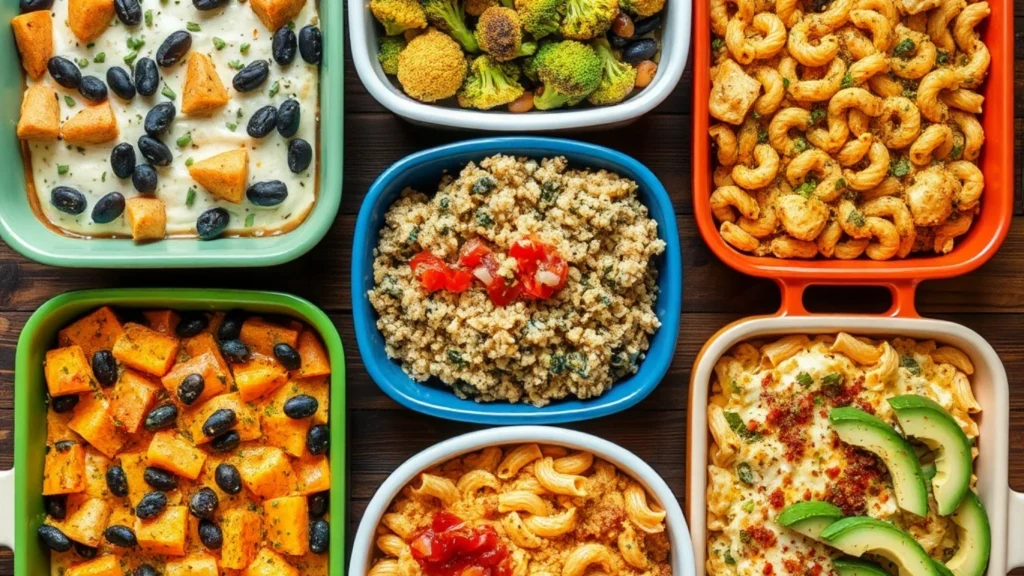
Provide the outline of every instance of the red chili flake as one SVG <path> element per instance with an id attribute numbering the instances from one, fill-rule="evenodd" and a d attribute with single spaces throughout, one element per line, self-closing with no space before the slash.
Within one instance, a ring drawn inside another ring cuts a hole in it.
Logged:
<path id="1" fill-rule="evenodd" d="M 774 574 L 774 568 L 772 563 L 767 563 L 762 571 L 762 573 L 766 576 L 770 576 Z"/>
<path id="2" fill-rule="evenodd" d="M 786 558 L 783 563 L 785 568 L 789 574 L 797 574 L 800 568 L 800 562 L 796 560 L 791 558 Z"/>
<path id="3" fill-rule="evenodd" d="M 774 532 L 760 525 L 749 527 L 743 530 L 755 541 L 764 548 L 769 548 L 774 546 L 777 542 L 777 538 Z"/>
<path id="4" fill-rule="evenodd" d="M 839 467 L 835 466 L 827 469 L 825 471 L 829 478 L 836 479 L 839 475 L 841 471 Z"/>
<path id="5" fill-rule="evenodd" d="M 769 502 L 774 508 L 779 509 L 783 508 L 785 504 L 785 498 L 782 490 L 777 488 L 773 491 L 769 497 Z"/>
<path id="6" fill-rule="evenodd" d="M 819 576 L 823 573 L 823 568 L 820 564 L 816 563 L 811 566 L 808 572 L 808 576 Z"/>

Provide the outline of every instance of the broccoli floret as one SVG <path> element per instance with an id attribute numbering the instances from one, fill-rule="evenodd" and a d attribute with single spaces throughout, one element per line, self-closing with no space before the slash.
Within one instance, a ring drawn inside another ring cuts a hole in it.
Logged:
<path id="1" fill-rule="evenodd" d="M 543 93 L 534 97 L 534 106 L 541 111 L 577 103 L 597 89 L 601 81 L 603 67 L 602 60 L 590 46 L 571 40 L 566 40 L 561 42 L 545 45 L 535 57 L 532 63 L 543 86 Z"/>
<path id="2" fill-rule="evenodd" d="M 495 6 L 487 9 L 479 18 L 475 33 L 476 39 L 481 49 L 499 61 L 508 61 L 521 56 L 529 55 L 536 51 L 536 43 L 522 43 L 521 23 L 515 10 L 499 6 Z"/>
<path id="3" fill-rule="evenodd" d="M 565 38 L 583 41 L 595 38 L 605 33 L 609 28 L 612 21 L 619 11 L 618 0 L 567 0 L 567 7 L 565 16 L 560 25 L 560 32 Z"/>
<path id="4" fill-rule="evenodd" d="M 371 0 L 370 5 L 371 11 L 375 17 L 384 27 L 387 35 L 398 35 L 409 29 L 421 29 L 426 27 L 427 22 L 423 8 L 417 0 Z"/>
<path id="5" fill-rule="evenodd" d="M 666 0 L 619 0 L 619 5 L 622 10 L 636 15 L 640 17 L 647 17 L 655 14 L 661 11 L 665 7 Z"/>
<path id="6" fill-rule="evenodd" d="M 475 17 L 480 17 L 486 9 L 499 4 L 498 0 L 465 0 L 464 5 L 464 10 L 467 15 Z"/>
<path id="7" fill-rule="evenodd" d="M 524 91 L 523 87 L 518 83 L 519 69 L 514 63 L 501 63 L 486 55 L 480 55 L 472 62 L 470 73 L 462 88 L 457 95 L 460 106 L 467 108 L 475 108 L 484 110 L 512 102 L 521 96 Z"/>
<path id="8" fill-rule="evenodd" d="M 384 36 L 379 39 L 379 51 L 377 57 L 385 74 L 392 75 L 397 74 L 398 68 L 398 57 L 400 53 L 406 46 L 406 40 L 401 36 Z"/>
<path id="9" fill-rule="evenodd" d="M 459 0 L 424 0 L 423 6 L 427 19 L 431 25 L 448 34 L 458 42 L 467 53 L 474 53 L 480 51 L 477 42 L 465 22 L 465 13 Z"/>
<path id="10" fill-rule="evenodd" d="M 454 96 L 461 86 L 466 75 L 466 61 L 459 44 L 446 34 L 431 27 L 424 33 L 412 39 L 398 57 L 397 77 L 404 90 L 410 97 L 423 102 L 432 102 Z"/>
<path id="11" fill-rule="evenodd" d="M 565 12 L 566 0 L 517 0 L 516 9 L 525 31 L 538 39 L 545 37 L 558 31 L 559 24 Z"/>
<path id="12" fill-rule="evenodd" d="M 633 90 L 637 74 L 637 70 L 632 66 L 617 59 L 608 42 L 604 37 L 593 42 L 593 46 L 596 52 L 601 58 L 603 62 L 603 74 L 598 88 L 588 96 L 588 101 L 595 105 L 610 105 L 618 103 L 625 99 Z"/>

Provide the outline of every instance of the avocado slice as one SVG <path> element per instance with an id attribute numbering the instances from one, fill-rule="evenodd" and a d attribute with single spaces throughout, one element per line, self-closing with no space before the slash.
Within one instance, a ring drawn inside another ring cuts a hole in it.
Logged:
<path id="1" fill-rule="evenodd" d="M 783 509 L 776 520 L 782 526 L 815 540 L 819 540 L 819 535 L 822 530 L 843 516 L 841 509 L 827 502 L 819 501 L 802 501 L 790 505 Z"/>
<path id="2" fill-rule="evenodd" d="M 889 573 L 876 564 L 866 561 L 847 558 L 839 558 L 833 560 L 833 567 L 839 576 L 890 576 Z"/>
<path id="3" fill-rule="evenodd" d="M 932 491 L 938 506 L 938 513 L 944 517 L 953 513 L 968 490 L 973 467 L 970 442 L 966 435 L 950 414 L 937 403 L 925 397 L 917 395 L 903 395 L 887 399 L 904 433 L 919 440 L 933 450 L 936 475 L 931 479 Z"/>
<path id="4" fill-rule="evenodd" d="M 928 492 L 918 459 L 912 447 L 891 426 L 880 419 L 859 409 L 851 407 L 834 408 L 829 415 L 830 424 L 844 442 L 864 449 L 873 453 L 884 461 L 892 478 L 897 503 L 901 508 L 919 516 L 926 516 L 928 511 Z"/>
<path id="5" fill-rule="evenodd" d="M 952 558 L 946 563 L 946 567 L 950 569 L 955 576 L 980 576 L 985 572 L 989 560 L 991 544 L 991 533 L 987 514 L 979 498 L 974 492 L 969 490 L 950 519 L 957 525 L 959 548 Z"/>
<path id="6" fill-rule="evenodd" d="M 859 557 L 867 553 L 883 557 L 898 566 L 900 576 L 943 576 L 931 558 L 914 538 L 893 524 L 870 517 L 859 516 L 844 518 L 833 523 L 820 534 L 821 539 L 828 544 L 849 555 Z"/>

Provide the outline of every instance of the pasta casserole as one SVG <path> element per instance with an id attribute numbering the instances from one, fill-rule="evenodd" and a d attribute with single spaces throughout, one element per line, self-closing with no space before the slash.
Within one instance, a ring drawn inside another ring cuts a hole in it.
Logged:
<path id="1" fill-rule="evenodd" d="M 369 572 L 370 576 L 408 575 L 485 575 L 582 576 L 586 574 L 671 575 L 670 546 L 665 531 L 665 511 L 649 500 L 646 489 L 622 471 L 589 453 L 536 443 L 501 447 L 493 446 L 451 460 L 421 473 L 392 503 L 378 528 L 377 546 L 382 554 Z"/>
<path id="2" fill-rule="evenodd" d="M 986 0 L 711 0 L 712 56 L 710 114 L 715 120 L 708 132 L 718 151 L 710 205 L 724 241 L 737 250 L 759 256 L 786 258 L 893 259 L 919 252 L 947 254 L 972 225 L 984 187 L 984 175 L 976 164 L 985 138 L 979 117 L 985 99 L 978 91 L 987 74 L 992 56 L 976 29 L 992 12 Z"/>

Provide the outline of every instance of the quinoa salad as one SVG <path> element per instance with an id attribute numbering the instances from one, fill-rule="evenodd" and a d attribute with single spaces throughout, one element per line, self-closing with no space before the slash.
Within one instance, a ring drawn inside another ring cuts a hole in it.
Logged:
<path id="1" fill-rule="evenodd" d="M 457 179 L 445 174 L 434 197 L 407 188 L 387 212 L 374 259 L 374 287 L 367 296 L 379 315 L 377 326 L 386 340 L 386 351 L 415 380 L 423 382 L 435 376 L 462 398 L 489 401 L 525 402 L 538 406 L 566 397 L 589 398 L 601 395 L 620 379 L 636 372 L 660 323 L 654 311 L 658 272 L 652 260 L 666 248 L 646 207 L 636 198 L 637 183 L 606 171 L 570 169 L 564 157 L 536 160 L 497 155 L 464 167 Z"/>

